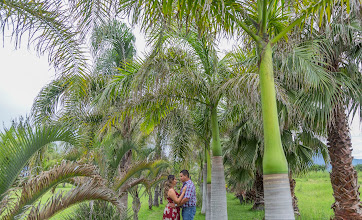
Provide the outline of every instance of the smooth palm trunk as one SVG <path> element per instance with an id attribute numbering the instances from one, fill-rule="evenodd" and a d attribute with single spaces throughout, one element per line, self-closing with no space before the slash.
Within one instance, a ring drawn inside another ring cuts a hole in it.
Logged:
<path id="1" fill-rule="evenodd" d="M 332 169 L 330 176 L 335 202 L 332 206 L 334 210 L 335 215 L 334 219 L 342 220 L 349 219 L 362 219 L 362 212 L 360 200 L 359 186 L 356 172 L 352 164 L 353 157 L 352 156 L 352 145 L 350 137 L 348 124 L 343 107 L 339 107 L 334 110 L 335 123 L 328 128 L 328 137 L 329 153 Z"/>
<path id="2" fill-rule="evenodd" d="M 212 161 L 212 167 L 211 200 L 211 220 L 215 220 L 223 219 L 228 220 L 227 211 L 226 190 L 225 185 L 224 169 L 222 156 L 213 156 Z"/>
<path id="3" fill-rule="evenodd" d="M 211 171 L 212 169 L 211 180 L 211 220 L 221 220 L 219 219 L 228 220 L 227 211 L 226 190 L 225 183 L 224 170 L 222 153 L 220 139 L 219 134 L 219 130 L 217 116 L 216 105 L 212 108 L 211 115 L 212 139 L 212 151 L 213 155 L 212 160 L 212 166 Z"/>
<path id="4" fill-rule="evenodd" d="M 206 181 L 207 184 L 206 191 L 207 196 L 206 201 L 206 220 L 211 220 L 211 174 L 212 176 L 211 169 L 211 161 L 210 154 L 210 150 L 207 146 L 206 151 L 206 152 L 207 172 L 206 170 L 207 174 Z"/>
<path id="5" fill-rule="evenodd" d="M 272 49 L 270 43 L 266 43 L 261 49 L 261 57 L 259 69 L 263 120 L 264 136 L 264 151 L 263 162 L 264 184 L 265 208 L 265 220 L 274 219 L 294 219 L 294 215 L 288 176 L 288 167 L 284 152 L 282 147 L 279 128 L 278 115 L 276 101 L 275 88 L 273 72 Z"/>
<path id="6" fill-rule="evenodd" d="M 207 192 L 206 207 L 206 213 L 205 220 L 211 220 L 211 184 L 208 183 L 207 185 L 207 189 L 206 194 Z"/>
<path id="7" fill-rule="evenodd" d="M 267 220 L 271 219 L 275 220 L 294 219 L 294 215 L 293 208 L 291 200 L 291 193 L 289 185 L 289 181 L 288 174 L 268 174 L 264 176 L 264 192 L 265 214 L 265 219 Z"/>
<path id="8" fill-rule="evenodd" d="M 207 194 L 206 190 L 207 186 L 207 163 L 204 164 L 203 173 L 203 177 L 202 194 L 202 204 L 201 213 L 204 214 L 206 213 L 206 206 Z"/>

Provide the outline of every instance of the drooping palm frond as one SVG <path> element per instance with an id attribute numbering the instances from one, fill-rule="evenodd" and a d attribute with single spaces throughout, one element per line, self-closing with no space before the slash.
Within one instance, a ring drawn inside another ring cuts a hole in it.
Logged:
<path id="1" fill-rule="evenodd" d="M 92 0 L 71 0 L 67 1 L 69 8 L 69 13 L 71 14 L 73 21 L 77 28 L 77 31 L 81 33 L 81 39 L 87 38 L 87 34 L 93 30 L 95 26 L 105 22 L 110 18 L 114 18 L 118 10 L 119 3 L 109 0 L 104 0 L 100 1 Z"/>
<path id="2" fill-rule="evenodd" d="M 84 164 L 80 164 L 72 162 L 63 161 L 60 165 L 54 167 L 48 171 L 42 172 L 41 174 L 30 179 L 22 186 L 20 191 L 17 194 L 19 193 L 15 207 L 8 208 L 8 213 L 2 218 L 7 219 L 11 219 L 15 216 L 22 213 L 26 210 L 29 205 L 31 205 L 39 198 L 52 188 L 70 178 L 77 177 L 81 176 L 94 177 L 98 176 L 97 170 L 95 166 Z"/>
<path id="3" fill-rule="evenodd" d="M 78 135 L 70 128 L 65 125 L 59 125 L 55 124 L 45 125 L 33 124 L 27 120 L 23 122 L 13 124 L 10 129 L 5 129 L 4 132 L 0 133 L 0 174 L 0 199 L 2 199 L 6 191 L 10 188 L 25 165 L 32 155 L 40 149 L 50 143 L 58 141 L 67 142 L 76 145 L 80 139 Z"/>
<path id="4" fill-rule="evenodd" d="M 58 105 L 62 102 L 61 99 L 67 87 L 66 83 L 61 81 L 62 80 L 55 80 L 46 86 L 42 88 L 35 100 L 32 107 L 32 113 L 34 116 L 35 120 L 40 122 L 45 120 L 49 120 L 55 117 L 56 116 L 56 112 Z"/>
<path id="5" fill-rule="evenodd" d="M 48 59 L 51 64 L 62 73 L 73 75 L 84 75 L 87 71 L 87 64 L 83 49 L 77 38 L 77 34 L 73 29 L 66 11 L 63 2 L 59 0 L 53 1 L 38 1 L 16 0 L 4 1 L 0 3 L 0 28 L 3 36 L 6 27 L 10 27 L 11 34 L 15 42 L 16 47 L 19 47 L 24 35 L 28 35 L 28 43 L 34 43 L 37 51 L 41 54 L 48 53 Z"/>
<path id="6" fill-rule="evenodd" d="M 91 178 L 90 180 L 71 190 L 66 193 L 62 192 L 56 194 L 49 199 L 43 206 L 40 204 L 31 208 L 28 216 L 26 217 L 29 219 L 47 219 L 59 212 L 73 205 L 84 201 L 95 200 L 102 200 L 107 201 L 111 203 L 116 207 L 121 214 L 122 207 L 117 195 L 114 191 L 104 186 L 100 180 Z"/>
<path id="7" fill-rule="evenodd" d="M 157 168 L 161 166 L 164 166 L 168 163 L 162 160 L 158 160 L 156 161 L 147 162 L 145 161 L 137 163 L 139 164 L 135 164 L 128 170 L 127 170 L 126 174 L 120 179 L 115 180 L 115 182 L 113 186 L 113 189 L 116 191 L 120 189 L 131 177 L 145 170 L 149 170 L 151 172 L 158 172 L 158 170 Z"/>
<path id="8" fill-rule="evenodd" d="M 32 114 L 36 121 L 40 122 L 49 121 L 55 121 L 62 118 L 66 117 L 70 118 L 74 116 L 71 113 L 77 110 L 81 111 L 88 107 L 90 110 L 89 102 L 92 96 L 102 83 L 100 79 L 96 78 L 79 76 L 74 76 L 70 77 L 66 76 L 67 77 L 60 77 L 54 80 L 43 88 L 36 97 L 32 107 Z"/>

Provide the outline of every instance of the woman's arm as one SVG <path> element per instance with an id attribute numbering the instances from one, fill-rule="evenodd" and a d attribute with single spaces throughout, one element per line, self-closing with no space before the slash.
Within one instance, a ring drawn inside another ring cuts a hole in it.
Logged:
<path id="1" fill-rule="evenodd" d="M 173 203 L 179 204 L 182 200 L 183 196 L 184 197 L 186 190 L 186 185 L 183 189 L 182 194 L 178 197 L 177 198 L 175 191 L 173 190 L 169 190 L 168 192 L 168 196 L 175 202 Z"/>

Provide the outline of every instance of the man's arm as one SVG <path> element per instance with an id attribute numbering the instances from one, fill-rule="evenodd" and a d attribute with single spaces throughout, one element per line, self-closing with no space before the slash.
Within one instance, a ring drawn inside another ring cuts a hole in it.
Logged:
<path id="1" fill-rule="evenodd" d="M 182 206 L 183 205 L 189 201 L 189 198 L 183 198 L 182 200 L 178 205 L 178 206 Z"/>

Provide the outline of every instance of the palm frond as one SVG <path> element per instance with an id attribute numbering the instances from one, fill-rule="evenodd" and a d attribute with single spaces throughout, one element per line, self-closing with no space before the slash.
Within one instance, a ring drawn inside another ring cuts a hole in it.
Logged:
<path id="1" fill-rule="evenodd" d="M 115 192 L 112 190 L 104 186 L 100 181 L 95 179 L 92 179 L 71 190 L 66 193 L 61 192 L 51 197 L 43 206 L 40 204 L 31 208 L 27 219 L 47 219 L 60 211 L 65 209 L 73 205 L 84 201 L 95 200 L 102 200 L 107 201 L 115 205 L 120 213 L 123 208 Z"/>
<path id="2" fill-rule="evenodd" d="M 0 134 L 0 171 L 0 199 L 2 199 L 6 191 L 10 188 L 21 171 L 29 159 L 40 149 L 50 143 L 58 141 L 67 142 L 76 145 L 79 140 L 79 136 L 69 127 L 65 125 L 59 125 L 55 124 L 45 125 L 32 124 L 28 121 L 15 124 L 9 129 L 5 129 L 5 131 Z"/>
<path id="3" fill-rule="evenodd" d="M 24 212 L 28 206 L 32 204 L 39 198 L 52 188 L 70 178 L 82 176 L 93 177 L 97 176 L 98 174 L 95 167 L 91 165 L 84 164 L 80 164 L 72 162 L 63 161 L 60 165 L 54 167 L 48 171 L 43 172 L 39 175 L 32 178 L 25 183 L 21 188 L 20 194 L 16 206 L 12 208 L 8 214 L 3 219 L 11 219 L 15 216 L 19 214 Z"/>
<path id="4" fill-rule="evenodd" d="M 130 168 L 124 176 L 120 179 L 115 180 L 115 182 L 113 188 L 116 191 L 120 189 L 123 185 L 125 183 L 133 176 L 136 174 L 145 170 L 148 170 L 152 172 L 157 165 L 158 164 L 166 163 L 165 161 L 159 160 L 158 161 L 154 161 L 148 162 L 144 161 L 133 165 L 132 168 Z"/>
<path id="5" fill-rule="evenodd" d="M 48 53 L 48 60 L 56 69 L 65 74 L 76 75 L 84 75 L 87 71 L 87 66 L 85 52 L 77 38 L 77 33 L 74 31 L 64 8 L 63 2 L 59 0 L 53 1 L 38 1 L 16 0 L 9 1 L 5 1 L 0 4 L 0 25 L 3 36 L 5 27 L 9 27 L 15 42 L 17 48 L 19 46 L 24 34 L 28 34 L 28 43 L 35 43 L 35 47 L 39 54 Z"/>
<path id="6" fill-rule="evenodd" d="M 68 2 L 69 8 L 69 12 L 71 16 L 73 21 L 77 28 L 77 31 L 81 33 L 81 39 L 84 39 L 87 35 L 91 31 L 95 28 L 95 26 L 105 22 L 110 18 L 114 17 L 117 13 L 119 4 L 115 3 L 114 1 L 108 0 L 99 1 L 91 0 L 69 0 Z"/>

